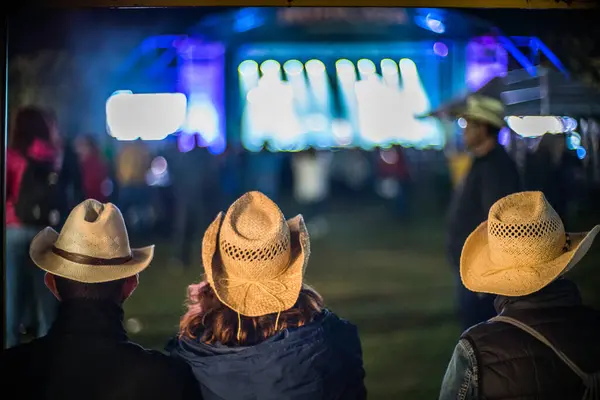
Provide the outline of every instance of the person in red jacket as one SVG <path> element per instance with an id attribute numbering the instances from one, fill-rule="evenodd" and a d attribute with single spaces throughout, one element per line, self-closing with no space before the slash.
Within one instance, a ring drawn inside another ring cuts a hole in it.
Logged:
<path id="1" fill-rule="evenodd" d="M 26 312 L 27 305 L 31 303 L 35 304 L 38 336 L 44 335 L 53 321 L 57 302 L 45 289 L 43 273 L 39 273 L 29 258 L 29 244 L 40 228 L 22 223 L 17 215 L 16 209 L 21 191 L 22 180 L 30 160 L 42 162 L 55 163 L 59 153 L 53 142 L 51 128 L 46 117 L 46 112 L 40 108 L 29 106 L 18 111 L 14 123 L 6 160 L 6 307 L 6 334 L 5 347 L 11 347 L 19 343 L 20 335 L 20 327 Z M 33 296 L 33 302 L 28 302 L 27 293 Z"/>
<path id="2" fill-rule="evenodd" d="M 97 142 L 92 134 L 85 134 L 77 138 L 75 142 L 75 150 L 79 159 L 84 197 L 88 199 L 94 199 L 101 202 L 107 202 L 109 193 L 107 186 L 109 183 L 109 167 L 100 150 Z"/>

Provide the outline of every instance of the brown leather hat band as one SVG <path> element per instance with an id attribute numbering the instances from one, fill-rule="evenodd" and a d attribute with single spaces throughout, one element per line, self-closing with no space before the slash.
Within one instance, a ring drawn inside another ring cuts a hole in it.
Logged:
<path id="1" fill-rule="evenodd" d="M 130 255 L 123 257 L 109 258 L 111 259 L 98 258 L 69 252 L 58 248 L 54 246 L 52 248 L 52 252 L 60 257 L 72 262 L 79 264 L 101 266 L 122 265 L 127 263 L 134 258 Z"/>

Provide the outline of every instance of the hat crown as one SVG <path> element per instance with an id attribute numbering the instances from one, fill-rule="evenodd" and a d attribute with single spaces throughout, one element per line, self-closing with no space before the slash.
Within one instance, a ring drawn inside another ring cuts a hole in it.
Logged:
<path id="1" fill-rule="evenodd" d="M 131 256 L 131 250 L 127 231 L 123 217 L 119 209 L 111 203 L 104 204 L 95 200 L 89 199 L 76 206 L 69 215 L 55 244 L 56 248 L 72 253 L 98 258 L 110 259 Z"/>
<path id="2" fill-rule="evenodd" d="M 488 236 L 491 260 L 499 265 L 526 266 L 532 266 L 545 263 L 554 259 L 565 251 L 566 236 L 563 224 L 560 218 L 541 192 L 522 192 L 507 196 L 495 203 L 490 209 L 488 219 Z"/>
<path id="3" fill-rule="evenodd" d="M 468 98 L 467 103 L 469 108 L 483 108 L 500 115 L 504 113 L 504 106 L 501 101 L 491 97 L 478 95 L 473 95 Z"/>
<path id="4" fill-rule="evenodd" d="M 219 234 L 219 250 L 224 269 L 228 276 L 253 280 L 266 280 L 275 278 L 288 267 L 291 258 L 290 231 L 283 214 L 277 205 L 261 192 L 249 192 L 232 204 L 225 216 Z"/>

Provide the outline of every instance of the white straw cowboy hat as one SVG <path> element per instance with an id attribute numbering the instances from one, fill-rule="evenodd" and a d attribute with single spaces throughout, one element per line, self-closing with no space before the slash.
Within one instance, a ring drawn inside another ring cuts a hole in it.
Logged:
<path id="1" fill-rule="evenodd" d="M 591 231 L 583 233 L 566 233 L 562 221 L 541 192 L 522 192 L 507 196 L 499 200 L 490 208 L 488 220 L 480 225 L 466 240 L 461 256 L 460 265 L 461 279 L 467 289 L 476 292 L 512 296 L 524 296 L 538 291 L 568 271 L 583 258 L 600 230 L 600 225 L 595 226 Z"/>
<path id="2" fill-rule="evenodd" d="M 111 203 L 103 204 L 95 200 L 88 199 L 84 201 L 72 210 L 59 234 L 54 229 L 47 227 L 35 236 L 30 246 L 30 257 L 39 268 L 54 275 L 85 283 L 99 283 L 117 280 L 133 276 L 145 269 L 151 262 L 154 252 L 154 246 L 150 246 L 139 249 L 131 249 L 124 219 L 119 209 Z"/>
<path id="3" fill-rule="evenodd" d="M 266 196 L 259 192 L 248 192 L 231 205 L 224 217 L 222 211 L 211 224 L 204 235 L 202 247 L 202 258 L 207 280 L 221 302 L 240 314 L 249 317 L 261 316 L 284 311 L 293 307 L 297 300 L 302 286 L 303 275 L 310 253 L 310 247 L 308 233 L 301 215 L 286 221 L 280 209 Z"/>
<path id="4" fill-rule="evenodd" d="M 504 106 L 501 101 L 491 97 L 479 95 L 472 95 L 467 98 L 465 105 L 454 111 L 457 116 L 484 122 L 488 123 L 498 128 L 502 128 L 505 124 L 504 117 Z"/>

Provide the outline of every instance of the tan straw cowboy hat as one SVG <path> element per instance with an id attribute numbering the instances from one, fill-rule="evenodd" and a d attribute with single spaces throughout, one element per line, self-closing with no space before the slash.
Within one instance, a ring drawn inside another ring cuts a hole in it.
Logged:
<path id="1" fill-rule="evenodd" d="M 505 124 L 504 117 L 504 106 L 501 101 L 491 97 L 479 95 L 472 95 L 467 98 L 465 105 L 455 111 L 457 116 L 485 122 L 490 124 L 498 128 L 502 128 Z"/>
<path id="2" fill-rule="evenodd" d="M 150 246 L 139 249 L 131 249 L 124 219 L 119 209 L 111 203 L 104 204 L 92 199 L 83 202 L 74 208 L 68 217 L 60 234 L 49 226 L 36 235 L 30 246 L 30 257 L 37 266 L 49 273 L 83 283 L 99 283 L 117 280 L 133 276 L 145 269 L 151 262 L 154 252 L 154 246 Z"/>
<path id="3" fill-rule="evenodd" d="M 310 253 L 310 247 L 308 233 L 301 215 L 286 221 L 280 209 L 266 196 L 259 192 L 248 192 L 232 204 L 226 214 L 220 213 L 209 227 L 204 236 L 202 248 L 202 258 L 207 280 L 221 302 L 240 314 L 249 317 L 261 316 L 284 311 L 293 307 L 297 300 L 302 286 L 303 275 Z"/>
<path id="4" fill-rule="evenodd" d="M 595 237 L 600 230 L 600 225 L 595 226 L 589 233 L 566 233 L 562 221 L 541 192 L 522 192 L 506 196 L 499 200 L 490 208 L 488 220 L 480 225 L 467 239 L 463 248 L 460 264 L 461 279 L 467 289 L 475 292 L 514 296 L 528 295 L 541 289 L 568 271 L 581 260 L 589 249 Z"/>

